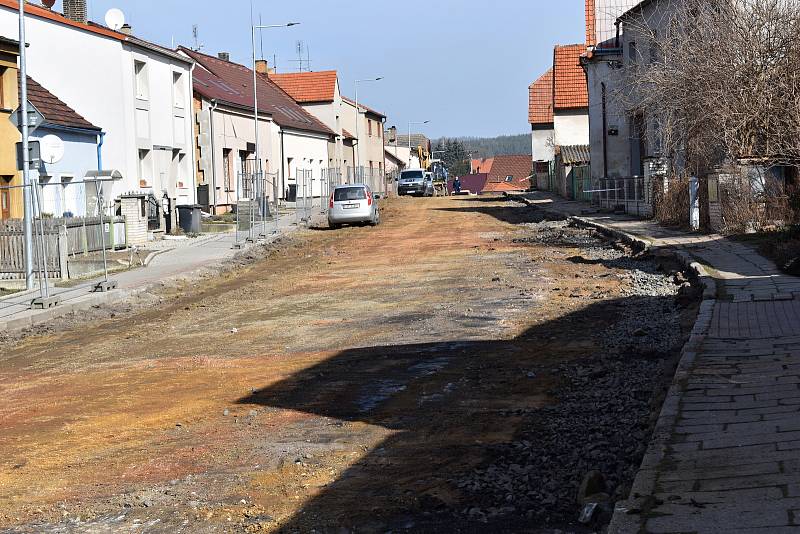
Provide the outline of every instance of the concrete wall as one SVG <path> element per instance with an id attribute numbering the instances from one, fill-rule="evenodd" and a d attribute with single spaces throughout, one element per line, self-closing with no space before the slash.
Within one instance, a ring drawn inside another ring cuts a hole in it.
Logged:
<path id="1" fill-rule="evenodd" d="M 532 157 L 533 161 L 552 161 L 554 158 L 554 131 L 553 127 L 545 127 L 533 126 L 532 133 Z"/>
<path id="2" fill-rule="evenodd" d="M 52 165 L 42 164 L 38 170 L 43 184 L 42 191 L 42 211 L 60 218 L 66 211 L 76 216 L 85 216 L 87 212 L 87 197 L 83 181 L 87 171 L 96 170 L 98 162 L 97 155 L 98 135 L 91 132 L 49 127 L 40 127 L 31 136 L 31 140 L 38 140 L 47 135 L 56 135 L 64 142 L 65 150 L 62 160 Z M 96 212 L 96 206 L 91 206 L 90 213 Z M 107 207 L 112 199 L 105 199 Z"/>
<path id="3" fill-rule="evenodd" d="M 559 111 L 554 114 L 554 142 L 556 146 L 589 145 L 589 119 L 587 110 L 577 110 L 573 111 Z"/>
<path id="4" fill-rule="evenodd" d="M 591 167 L 592 178 L 597 179 L 605 177 L 618 178 L 629 176 L 631 168 L 630 159 L 630 124 L 625 106 L 618 95 L 625 79 L 620 68 L 609 68 L 608 61 L 620 60 L 622 54 L 608 54 L 601 56 L 597 56 L 587 64 L 587 72 L 590 107 L 590 145 L 592 166 Z M 605 122 L 606 126 L 605 137 L 603 126 L 603 84 L 606 88 Z M 606 161 L 604 166 L 604 153 Z M 603 147 L 605 142 L 605 152 Z"/>

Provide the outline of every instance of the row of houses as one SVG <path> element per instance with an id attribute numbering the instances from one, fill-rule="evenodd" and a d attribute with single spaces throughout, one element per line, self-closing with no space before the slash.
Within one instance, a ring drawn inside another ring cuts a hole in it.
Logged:
<path id="1" fill-rule="evenodd" d="M 95 170 L 116 170 L 122 178 L 104 185 L 102 191 L 106 210 L 122 213 L 126 202 L 138 204 L 149 217 L 152 231 L 164 231 L 173 226 L 177 205 L 199 204 L 210 213 L 226 213 L 255 194 L 253 183 L 261 183 L 260 194 L 271 200 L 292 201 L 302 179 L 319 196 L 324 190 L 323 181 L 382 177 L 386 169 L 383 134 L 386 115 L 341 95 L 337 71 L 278 74 L 264 61 L 257 62 L 255 69 L 233 62 L 227 52 L 212 56 L 181 46 L 171 49 L 136 37 L 130 25 L 115 30 L 87 20 L 86 0 L 63 0 L 64 13 L 31 3 L 25 5 L 29 101 L 44 115 L 46 123 L 34 132 L 32 140 L 52 132 L 64 141 L 65 157 L 55 165 L 40 164 L 37 169 L 42 189 L 42 211 L 57 217 L 91 215 L 97 204 L 84 185 L 84 176 Z M 0 150 L 0 218 L 21 218 L 23 211 L 21 177 L 17 169 L 15 146 L 21 136 L 7 118 L 18 105 L 18 0 L 0 0 L 0 120 Z"/>
<path id="2" fill-rule="evenodd" d="M 640 109 L 633 109 L 618 97 L 626 81 L 626 67 L 640 57 L 635 31 L 626 31 L 625 21 L 634 11 L 659 8 L 661 4 L 647 0 L 585 0 L 586 42 L 554 46 L 552 67 L 530 85 L 528 114 L 532 132 L 532 148 L 537 187 L 557 192 L 564 197 L 580 200 L 604 200 L 607 207 L 630 204 L 642 215 L 652 214 L 652 199 L 648 197 L 647 176 L 658 167 L 657 143 L 648 140 L 647 129 L 653 127 Z"/>

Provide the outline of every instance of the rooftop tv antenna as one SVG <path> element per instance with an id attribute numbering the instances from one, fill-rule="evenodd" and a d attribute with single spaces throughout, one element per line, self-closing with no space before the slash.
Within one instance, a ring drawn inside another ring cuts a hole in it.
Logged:
<path id="1" fill-rule="evenodd" d="M 105 22 L 107 27 L 113 30 L 118 31 L 124 26 L 125 22 L 125 18 L 124 14 L 119 8 L 113 8 L 108 10 L 105 16 Z"/>
<path id="2" fill-rule="evenodd" d="M 199 43 L 199 33 L 198 26 L 199 25 L 195 24 L 192 27 L 192 32 L 194 43 L 193 51 L 198 51 L 198 52 L 202 50 L 203 46 L 203 44 Z"/>
<path id="3" fill-rule="evenodd" d="M 298 57 L 298 59 L 290 61 L 293 62 L 298 63 L 298 71 L 301 72 L 305 70 L 310 72 L 311 68 L 310 51 L 309 47 L 302 41 L 298 40 L 296 43 L 296 50 Z M 306 58 L 303 57 L 305 51 Z"/>

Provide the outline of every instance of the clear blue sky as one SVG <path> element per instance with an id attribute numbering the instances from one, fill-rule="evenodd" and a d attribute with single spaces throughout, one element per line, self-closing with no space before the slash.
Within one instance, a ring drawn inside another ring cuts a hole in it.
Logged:
<path id="1" fill-rule="evenodd" d="M 384 76 L 384 81 L 360 86 L 361 100 L 388 115 L 387 123 L 405 133 L 408 121 L 431 120 L 423 131 L 430 137 L 465 135 L 488 136 L 527 132 L 527 86 L 551 64 L 553 44 L 582 42 L 584 33 L 584 0 L 341 0 L 253 0 L 257 18 L 260 12 L 264 24 L 300 21 L 300 26 L 264 32 L 264 56 L 277 55 L 277 66 L 281 72 L 296 70 L 296 41 L 303 40 L 310 48 L 313 70 L 337 69 L 343 94 L 353 97 L 354 79 Z M 123 10 L 136 35 L 161 44 L 192 44 L 192 24 L 198 25 L 204 53 L 230 52 L 234 61 L 250 64 L 250 0 L 88 0 L 91 18 L 101 23 L 108 8 L 117 7 Z"/>

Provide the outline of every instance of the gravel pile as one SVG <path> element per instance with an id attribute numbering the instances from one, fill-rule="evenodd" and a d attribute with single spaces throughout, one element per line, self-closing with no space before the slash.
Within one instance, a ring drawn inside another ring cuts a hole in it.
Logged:
<path id="1" fill-rule="evenodd" d="M 462 510 L 461 514 L 471 520 L 488 521 L 511 514 L 526 517 L 535 525 L 560 525 L 574 523 L 581 508 L 577 501 L 579 488 L 586 474 L 595 469 L 604 476 L 608 503 L 598 520 L 608 519 L 611 508 L 610 502 L 623 498 L 629 489 L 625 486 L 632 480 L 644 454 L 648 437 L 651 409 L 650 400 L 659 385 L 663 369 L 659 359 L 609 357 L 595 362 L 586 361 L 561 365 L 554 370 L 563 380 L 563 385 L 554 394 L 558 402 L 529 414 L 530 422 L 514 442 L 497 447 L 491 451 L 493 459 L 491 464 L 464 477 L 456 483 L 477 505 Z"/>
<path id="2" fill-rule="evenodd" d="M 615 501 L 626 498 L 649 441 L 653 416 L 658 410 L 668 359 L 681 343 L 681 296 L 691 295 L 691 286 L 681 275 L 668 275 L 652 257 L 631 257 L 629 253 L 609 244 L 595 231 L 576 228 L 563 221 L 526 224 L 535 233 L 516 241 L 580 249 L 580 255 L 569 259 L 576 263 L 600 263 L 624 276 L 622 298 L 608 305 L 616 307 L 616 319 L 610 327 L 593 334 L 603 352 L 585 359 L 535 371 L 537 375 L 550 375 L 560 380 L 559 388 L 550 392 L 555 402 L 542 409 L 510 415 L 527 417 L 527 422 L 513 442 L 496 447 L 490 452 L 491 462 L 453 482 L 476 504 L 459 512 L 467 520 L 491 523 L 512 517 L 524 517 L 536 526 L 575 526 L 583 505 L 578 495 L 582 484 L 594 470 L 596 480 L 602 481 L 602 491 L 591 500 L 600 506 L 587 527 L 596 528 L 608 522 Z"/>

